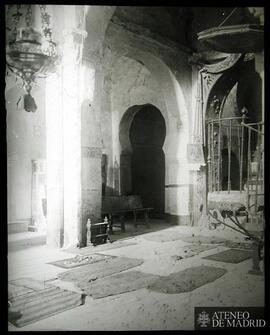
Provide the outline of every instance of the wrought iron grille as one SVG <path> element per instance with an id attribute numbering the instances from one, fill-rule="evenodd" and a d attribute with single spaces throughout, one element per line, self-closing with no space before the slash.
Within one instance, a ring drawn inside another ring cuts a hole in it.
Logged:
<path id="1" fill-rule="evenodd" d="M 253 206 L 256 213 L 261 198 L 264 193 L 264 126 L 263 122 L 255 123 L 246 123 L 247 117 L 244 115 L 241 117 L 221 118 L 208 120 L 207 123 L 208 179 L 208 192 L 216 192 L 225 191 L 229 193 L 233 190 L 247 193 L 248 207 L 250 210 Z"/>

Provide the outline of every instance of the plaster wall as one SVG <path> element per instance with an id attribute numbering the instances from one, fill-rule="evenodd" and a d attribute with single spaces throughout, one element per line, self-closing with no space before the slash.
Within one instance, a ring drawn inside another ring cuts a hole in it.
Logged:
<path id="1" fill-rule="evenodd" d="M 166 116 L 166 106 L 163 97 L 160 85 L 159 84 L 148 70 L 140 63 L 128 57 L 121 57 L 114 66 L 112 74 L 112 89 L 111 94 L 112 116 L 112 137 L 113 157 L 120 163 L 120 156 L 122 149 L 119 137 L 119 133 L 120 121 L 127 110 L 131 107 L 137 105 L 151 104 L 158 108 L 164 116 L 164 113 Z"/>
<path id="2" fill-rule="evenodd" d="M 7 158 L 8 166 L 7 170 L 8 196 L 8 223 L 24 220 L 30 223 L 31 217 L 31 197 L 32 175 L 32 160 L 42 159 L 46 159 L 46 139 L 45 112 L 44 108 L 45 102 L 44 82 L 40 80 L 37 86 L 33 87 L 32 94 L 35 99 L 38 108 L 35 113 L 28 113 L 23 108 L 23 99 L 17 104 L 18 100 L 26 93 L 19 86 L 12 75 L 6 78 L 6 89 L 5 93 L 6 103 L 7 149 Z"/>

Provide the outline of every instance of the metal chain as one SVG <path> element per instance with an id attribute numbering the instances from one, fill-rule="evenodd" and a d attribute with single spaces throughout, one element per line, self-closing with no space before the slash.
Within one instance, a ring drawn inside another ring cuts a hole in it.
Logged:
<path id="1" fill-rule="evenodd" d="M 13 19 L 13 30 L 12 35 L 13 33 L 12 41 L 15 41 L 16 39 L 17 33 L 17 29 L 20 19 L 22 15 L 21 11 L 20 13 L 21 5 L 17 5 L 16 8 L 17 12 L 12 15 Z"/>
<path id="2" fill-rule="evenodd" d="M 51 31 L 50 22 L 50 16 L 46 11 L 46 5 L 40 5 L 40 9 L 42 22 L 42 27 L 44 34 L 45 38 L 50 42 L 52 41 Z"/>
<path id="3" fill-rule="evenodd" d="M 45 39 L 48 41 L 50 47 L 46 48 L 46 53 L 50 56 L 54 57 L 56 56 L 55 43 L 53 42 L 52 35 L 52 30 L 50 24 L 50 16 L 46 11 L 46 5 L 40 5 L 39 4 L 40 8 L 42 23 L 42 28 Z"/>
<path id="4" fill-rule="evenodd" d="M 32 9 L 31 5 L 27 5 L 26 15 L 25 16 L 25 20 L 27 27 L 31 27 L 30 26 L 32 22 Z"/>
<path id="5" fill-rule="evenodd" d="M 40 5 L 40 9 L 42 21 L 42 26 L 43 30 L 46 29 L 48 29 L 50 25 L 50 16 L 46 11 L 46 5 Z"/>

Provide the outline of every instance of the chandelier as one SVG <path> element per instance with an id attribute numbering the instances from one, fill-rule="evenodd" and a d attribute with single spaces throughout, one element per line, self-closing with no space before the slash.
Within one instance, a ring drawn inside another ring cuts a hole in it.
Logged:
<path id="1" fill-rule="evenodd" d="M 11 26 L 7 28 L 6 62 L 8 70 L 13 73 L 16 77 L 21 79 L 23 87 L 26 93 L 24 96 L 24 109 L 28 112 L 35 112 L 37 108 L 35 101 L 31 94 L 32 87 L 37 77 L 45 77 L 50 72 L 52 72 L 56 64 L 58 57 L 56 50 L 56 45 L 52 38 L 52 30 L 50 24 L 50 16 L 46 11 L 46 5 L 39 5 L 41 20 L 41 31 L 39 31 L 32 26 L 32 5 L 27 5 L 23 6 L 19 5 L 8 5 L 7 19 L 11 18 Z M 25 23 L 20 25 L 23 15 Z"/>

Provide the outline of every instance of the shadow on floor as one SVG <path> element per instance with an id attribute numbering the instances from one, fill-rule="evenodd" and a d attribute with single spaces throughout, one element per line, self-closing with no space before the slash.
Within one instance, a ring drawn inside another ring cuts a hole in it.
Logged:
<path id="1" fill-rule="evenodd" d="M 136 236 L 151 232 L 152 232 L 163 230 L 172 227 L 172 224 L 171 224 L 167 222 L 163 219 L 149 219 L 150 227 L 148 227 L 142 222 L 143 223 L 138 222 L 137 224 L 138 224 L 137 228 L 134 227 L 134 224 L 132 220 L 126 221 L 125 224 L 125 233 L 121 232 L 121 228 L 117 227 L 113 227 L 113 234 L 110 234 L 110 239 L 113 241 L 130 238 Z"/>
<path id="2" fill-rule="evenodd" d="M 116 227 L 113 228 L 113 234 L 110 234 L 110 237 L 113 242 L 119 240 L 130 238 L 139 235 L 151 232 L 158 231 L 171 227 L 172 225 L 163 219 L 150 219 L 150 229 L 143 223 L 138 222 L 137 228 L 135 228 L 132 220 L 128 220 L 125 222 L 126 232 L 122 233 L 120 228 Z M 22 232 L 24 233 L 9 234 L 8 239 L 8 252 L 18 251 L 37 246 L 46 244 L 46 232 Z"/>

